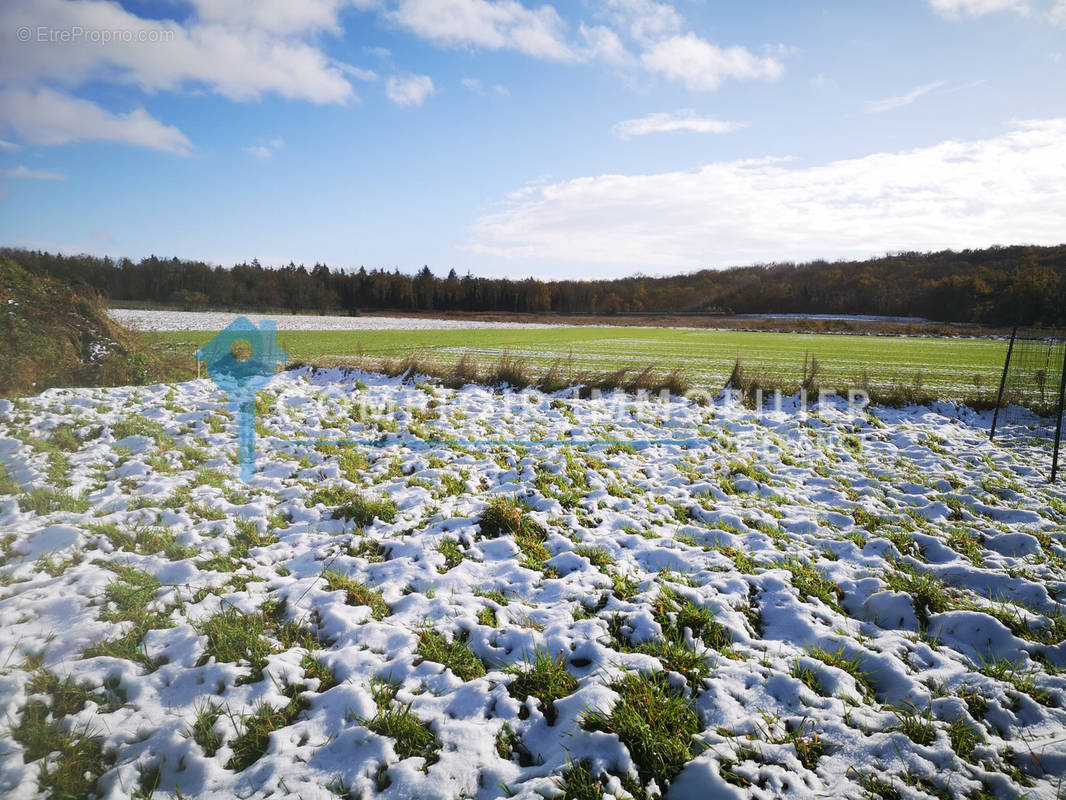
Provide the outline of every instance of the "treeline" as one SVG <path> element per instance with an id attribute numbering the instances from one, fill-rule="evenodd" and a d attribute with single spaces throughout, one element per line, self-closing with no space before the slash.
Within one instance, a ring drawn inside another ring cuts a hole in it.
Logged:
<path id="1" fill-rule="evenodd" d="M 865 261 L 786 263 L 703 271 L 662 278 L 639 276 L 613 280 L 561 281 L 494 279 L 449 273 L 441 278 L 425 267 L 415 275 L 379 269 L 342 270 L 322 264 L 264 267 L 254 260 L 227 268 L 198 261 L 149 257 L 138 262 L 81 255 L 71 256 L 5 248 L 0 253 L 32 272 L 90 286 L 114 300 L 170 305 L 187 309 L 218 308 L 313 310 L 333 312 L 384 311 L 479 311 L 538 313 L 710 312 L 735 313 L 860 314 L 892 316 L 918 316 L 941 321 L 1056 326 L 1066 325 L 1066 245 L 1050 247 L 1020 246 L 929 253 L 905 252 Z"/>

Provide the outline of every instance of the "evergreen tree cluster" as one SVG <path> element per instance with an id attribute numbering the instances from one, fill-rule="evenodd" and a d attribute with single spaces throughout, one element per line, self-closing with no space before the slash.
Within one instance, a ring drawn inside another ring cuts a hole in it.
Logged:
<path id="1" fill-rule="evenodd" d="M 70 256 L 10 248 L 0 249 L 0 254 L 34 273 L 92 287 L 113 300 L 150 303 L 190 309 L 213 308 L 336 312 L 381 311 L 566 313 L 689 312 L 831 314 L 917 316 L 947 322 L 1060 326 L 1066 324 L 1066 245 L 993 247 L 977 250 L 896 253 L 864 261 L 784 263 L 701 271 L 668 277 L 634 276 L 620 279 L 547 281 L 459 276 L 453 268 L 442 278 L 426 267 L 414 274 L 378 269 L 339 270 L 323 264 L 264 267 L 256 260 L 226 268 L 199 261 L 150 257 L 138 262 L 82 255 Z"/>

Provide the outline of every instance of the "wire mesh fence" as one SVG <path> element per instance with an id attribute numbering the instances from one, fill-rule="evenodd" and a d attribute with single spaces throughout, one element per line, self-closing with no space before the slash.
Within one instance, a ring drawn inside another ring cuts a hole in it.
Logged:
<path id="1" fill-rule="evenodd" d="M 1060 453 L 1063 428 L 1064 396 L 1066 392 L 1066 335 L 1061 331 L 1015 329 L 1009 343 L 1000 384 L 990 437 L 995 441 L 1007 444 L 1047 445 L 1050 456 L 1048 463 L 1039 467 L 1047 470 L 1051 481 L 1056 480 L 1060 467 Z"/>

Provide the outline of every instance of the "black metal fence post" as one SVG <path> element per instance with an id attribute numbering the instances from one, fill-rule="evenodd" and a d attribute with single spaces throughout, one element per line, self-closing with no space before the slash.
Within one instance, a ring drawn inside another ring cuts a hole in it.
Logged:
<path id="1" fill-rule="evenodd" d="M 990 434 L 990 441 L 994 438 L 1000 407 L 1002 403 L 1006 380 L 1012 352 L 1017 332 L 1017 327 L 1013 327 L 1007 354 L 1001 378 Z"/>
<path id="2" fill-rule="evenodd" d="M 1060 378 L 1059 396 L 1058 401 L 1055 439 L 1050 482 L 1054 482 L 1057 474 L 1062 432 L 1062 423 L 1064 408 L 1064 399 L 1066 399 L 1066 342 L 1064 342 L 1063 369 Z"/>

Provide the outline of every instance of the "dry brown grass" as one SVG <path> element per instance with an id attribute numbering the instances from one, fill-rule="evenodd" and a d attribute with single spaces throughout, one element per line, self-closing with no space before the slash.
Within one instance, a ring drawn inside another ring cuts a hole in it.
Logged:
<path id="1" fill-rule="evenodd" d="M 146 348 L 137 337 L 107 316 L 103 299 L 92 290 L 75 288 L 53 278 L 34 275 L 10 260 L 0 259 L 0 304 L 5 310 L 0 323 L 0 396 L 32 394 L 57 386 L 99 386 L 136 384 L 186 379 L 192 376 L 191 364 L 181 365 L 174 359 L 159 355 Z"/>

